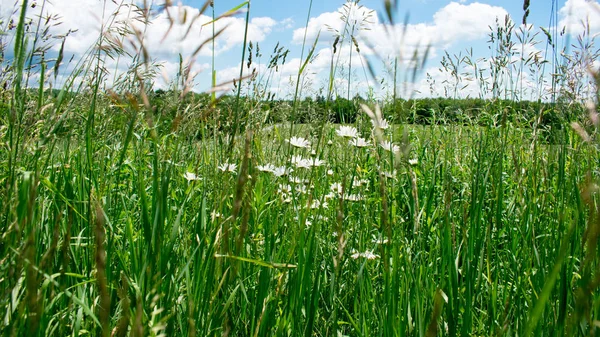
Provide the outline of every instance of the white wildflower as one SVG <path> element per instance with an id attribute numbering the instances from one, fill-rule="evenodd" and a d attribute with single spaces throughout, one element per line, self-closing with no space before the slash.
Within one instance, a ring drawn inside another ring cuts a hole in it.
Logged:
<path id="1" fill-rule="evenodd" d="M 298 168 L 310 168 L 310 162 L 309 160 L 302 157 L 303 156 L 296 155 L 292 157 L 291 162 L 294 165 Z"/>
<path id="2" fill-rule="evenodd" d="M 409 159 L 408 162 L 411 166 L 416 166 L 418 163 L 418 159 L 414 158 L 416 159 Z"/>
<path id="3" fill-rule="evenodd" d="M 352 183 L 352 186 L 355 187 L 360 187 L 364 185 L 368 185 L 369 181 L 364 179 L 358 179 L 355 177 Z"/>
<path id="4" fill-rule="evenodd" d="M 308 183 L 308 181 L 307 179 L 303 179 L 295 176 L 290 176 L 290 182 L 294 183 L 295 184 L 304 184 Z"/>
<path id="5" fill-rule="evenodd" d="M 340 126 L 338 130 L 336 130 L 336 134 L 341 137 L 355 138 L 358 136 L 358 132 L 356 128 L 352 126 Z"/>
<path id="6" fill-rule="evenodd" d="M 319 214 L 314 217 L 314 220 L 316 220 L 320 221 L 325 222 L 329 221 L 329 218 L 325 216 Z"/>
<path id="7" fill-rule="evenodd" d="M 276 168 L 275 166 L 269 163 L 265 164 L 267 165 L 258 165 L 257 168 L 259 171 L 264 172 L 268 172 L 273 173 Z"/>
<path id="8" fill-rule="evenodd" d="M 311 162 L 307 159 L 303 159 L 300 161 L 296 162 L 296 167 L 299 168 L 304 168 L 308 169 L 312 167 Z"/>
<path id="9" fill-rule="evenodd" d="M 317 158 L 309 159 L 303 158 L 300 156 L 293 156 L 290 162 L 298 168 L 308 168 L 321 166 L 325 164 L 325 161 L 322 160 Z"/>
<path id="10" fill-rule="evenodd" d="M 381 110 L 378 104 L 375 107 L 375 111 L 372 111 L 367 105 L 363 104 L 361 104 L 361 108 L 368 116 L 371 120 L 374 130 L 378 133 L 380 133 L 382 129 L 383 130 L 389 128 L 389 123 L 383 118 Z"/>
<path id="11" fill-rule="evenodd" d="M 364 252 L 355 252 L 350 256 L 354 259 L 362 258 L 366 258 L 368 260 L 372 260 L 376 259 L 380 257 L 379 255 L 375 254 L 371 251 L 368 250 Z"/>
<path id="12" fill-rule="evenodd" d="M 279 177 L 287 175 L 294 171 L 292 168 L 287 168 L 284 166 L 278 166 L 280 167 L 275 167 L 272 172 L 275 176 Z"/>
<path id="13" fill-rule="evenodd" d="M 224 172 L 235 172 L 237 169 L 237 164 L 231 164 L 226 162 L 218 166 L 218 169 Z"/>
<path id="14" fill-rule="evenodd" d="M 335 194 L 340 195 L 343 193 L 343 187 L 341 183 L 336 183 L 338 182 L 334 183 L 330 186 L 330 190 Z"/>
<path id="15" fill-rule="evenodd" d="M 400 152 L 400 147 L 388 141 L 384 141 L 380 143 L 380 145 L 384 150 L 396 153 Z"/>
<path id="16" fill-rule="evenodd" d="M 394 170 L 391 172 L 387 171 L 383 171 L 382 174 L 385 177 L 389 179 L 396 179 L 397 172 L 398 171 Z"/>
<path id="17" fill-rule="evenodd" d="M 364 197 L 360 195 L 356 194 L 349 194 L 344 197 L 344 200 L 351 201 L 355 202 L 364 200 Z"/>
<path id="18" fill-rule="evenodd" d="M 283 203 L 290 203 L 291 201 L 291 195 L 292 189 L 290 185 L 287 185 L 279 184 L 278 189 L 277 191 Z"/>
<path id="19" fill-rule="evenodd" d="M 318 199 L 314 199 L 311 204 L 310 207 L 312 209 L 317 209 L 322 208 L 326 209 L 328 208 L 328 204 L 326 201 L 322 202 L 321 203 Z"/>
<path id="20" fill-rule="evenodd" d="M 279 184 L 277 192 L 281 194 L 287 194 L 291 193 L 292 189 L 290 185 Z"/>
<path id="21" fill-rule="evenodd" d="M 309 141 L 302 137 L 292 137 L 288 140 L 285 141 L 289 142 L 292 146 L 296 147 L 301 148 L 308 148 L 312 145 L 311 144 Z"/>
<path id="22" fill-rule="evenodd" d="M 301 194 L 305 194 L 307 193 L 307 189 L 306 185 L 296 185 L 295 188 L 296 192 Z"/>
<path id="23" fill-rule="evenodd" d="M 371 120 L 371 122 L 373 126 L 373 128 L 377 128 L 381 130 L 389 129 L 390 125 L 385 118 L 381 118 L 378 120 Z"/>
<path id="24" fill-rule="evenodd" d="M 387 244 L 389 243 L 389 239 L 377 238 L 379 239 L 373 239 L 372 242 L 376 244 Z"/>
<path id="25" fill-rule="evenodd" d="M 217 219 L 222 217 L 221 213 L 217 212 L 215 211 L 217 210 L 213 210 L 211 213 L 211 219 L 213 222 Z"/>
<path id="26" fill-rule="evenodd" d="M 357 138 L 349 140 L 349 144 L 356 147 L 370 147 L 371 145 L 371 143 L 367 140 L 363 138 L 359 137 L 357 137 Z"/>
<path id="27" fill-rule="evenodd" d="M 314 158 L 311 163 L 312 168 L 313 167 L 317 167 L 322 166 L 326 163 L 325 161 L 318 158 Z"/>
<path id="28" fill-rule="evenodd" d="M 186 180 L 190 181 L 201 180 L 201 178 L 199 177 L 197 177 L 197 175 L 191 172 L 186 172 L 183 176 Z"/>

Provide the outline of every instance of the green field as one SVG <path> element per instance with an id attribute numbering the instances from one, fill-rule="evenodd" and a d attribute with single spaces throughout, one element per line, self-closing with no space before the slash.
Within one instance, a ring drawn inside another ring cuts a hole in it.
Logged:
<path id="1" fill-rule="evenodd" d="M 23 80 L 31 52 L 22 21 L 16 24 L 15 58 L 3 62 L 11 66 L 0 109 L 0 333 L 5 336 L 586 336 L 600 333 L 600 205 L 598 181 L 600 158 L 596 132 L 598 124 L 595 105 L 587 112 L 577 101 L 562 101 L 530 120 L 507 118 L 507 100 L 487 100 L 476 121 L 419 126 L 410 116 L 392 115 L 396 103 L 372 100 L 354 101 L 353 124 L 335 124 L 324 118 L 312 117 L 300 124 L 290 122 L 306 103 L 289 102 L 290 110 L 281 123 L 265 123 L 275 111 L 261 107 L 268 102 L 242 95 L 228 97 L 230 105 L 220 105 L 214 96 L 212 105 L 184 99 L 185 88 L 175 88 L 160 99 L 145 91 L 142 79 L 119 92 L 101 89 L 105 77 L 99 67 L 82 70 L 90 81 L 52 90 L 43 83 L 33 87 Z M 90 52 L 90 60 L 102 59 L 104 51 L 100 47 Z M 559 117 L 550 125 L 540 121 L 552 112 Z M 574 118 L 560 115 L 568 110 Z"/>

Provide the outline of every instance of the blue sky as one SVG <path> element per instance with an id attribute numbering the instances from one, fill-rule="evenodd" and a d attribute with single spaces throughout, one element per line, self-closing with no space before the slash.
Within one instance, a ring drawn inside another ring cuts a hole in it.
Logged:
<path id="1" fill-rule="evenodd" d="M 437 92 L 428 92 L 427 73 L 439 84 L 448 78 L 439 72 L 441 58 L 446 51 L 451 55 L 473 48 L 473 59 L 480 59 L 491 56 L 487 42 L 490 25 L 494 25 L 496 16 L 502 20 L 507 13 L 519 28 L 523 14 L 523 1 L 511 0 L 506 1 L 490 0 L 469 1 L 427 0 L 399 1 L 396 32 L 388 37 L 378 15 L 383 13 L 383 0 L 363 0 L 357 4 L 363 7 L 351 6 L 352 17 L 358 20 L 364 19 L 364 27 L 370 29 L 357 34 L 363 59 L 350 50 L 349 41 L 338 51 L 336 85 L 336 94 L 346 96 L 349 78 L 351 82 L 351 95 L 364 94 L 372 86 L 379 97 L 389 93 L 391 80 L 385 73 L 384 62 L 366 48 L 365 40 L 386 60 L 398 55 L 408 58 L 416 49 L 422 54 L 425 45 L 430 45 L 430 53 L 425 68 L 419 70 L 419 75 L 404 96 L 436 96 L 444 94 L 441 89 Z M 302 37 L 307 34 L 306 49 L 310 47 L 320 31 L 320 38 L 315 50 L 316 58 L 309 64 L 303 78 L 303 95 L 313 95 L 325 91 L 331 61 L 332 45 L 335 35 L 327 27 L 342 29 L 343 21 L 339 18 L 347 1 L 337 0 L 313 1 L 309 18 L 309 1 L 253 0 L 250 7 L 249 40 L 260 45 L 263 57 L 246 70 L 247 74 L 254 69 L 265 76 L 262 84 L 282 98 L 289 97 L 301 62 Z M 193 83 L 193 90 L 202 91 L 210 88 L 211 49 L 209 44 L 191 60 L 192 53 L 210 34 L 210 26 L 201 26 L 210 19 L 210 9 L 193 24 L 187 35 L 190 18 L 196 16 L 204 1 L 186 0 L 168 9 L 171 17 L 182 17 L 186 12 L 188 21 L 176 23 L 170 30 L 165 10 L 155 17 L 152 24 L 145 28 L 145 44 L 152 58 L 161 68 L 155 84 L 157 88 L 167 87 L 177 71 L 179 53 L 188 61 L 193 61 L 192 71 L 196 73 Z M 118 12 L 117 18 L 124 24 L 134 22 L 130 11 L 116 6 L 110 1 L 105 5 L 100 0 L 54 0 L 44 7 L 44 14 L 58 14 L 62 23 L 49 29 L 52 34 L 59 35 L 70 29 L 78 29 L 66 39 L 65 50 L 76 60 L 84 55 L 89 46 L 97 39 L 101 22 L 107 23 L 111 13 Z M 531 0 L 529 22 L 539 44 L 523 47 L 527 53 L 544 53 L 546 40 L 539 27 L 560 28 L 570 22 L 576 23 L 569 28 L 576 33 L 581 31 L 579 21 L 589 17 L 592 34 L 600 32 L 600 7 L 597 1 L 575 0 Z M 216 67 L 218 82 L 228 82 L 239 75 L 245 21 L 245 12 L 232 17 L 221 20 L 216 27 L 228 26 L 224 33 L 216 42 Z M 265 67 L 276 43 L 290 50 L 286 64 L 275 74 Z M 15 15 L 15 0 L 0 0 L 0 13 L 6 28 L 8 16 Z M 239 5 L 241 1 L 215 0 L 215 11 L 217 15 Z M 126 70 L 126 60 L 107 60 L 106 67 L 113 75 Z M 380 77 L 375 81 L 365 76 L 364 63 L 369 59 Z M 400 39 L 401 24 L 408 13 L 409 19 L 405 39 Z M 36 9 L 30 9 L 29 16 L 35 16 L 41 9 L 42 0 L 31 1 L 37 4 Z M 462 96 L 477 96 L 476 88 L 463 90 Z M 63 67 L 63 79 L 73 69 L 74 63 Z M 348 68 L 351 53 L 354 72 L 349 75 L 343 71 Z M 553 5 L 559 22 L 551 21 Z M 404 63 L 403 72 L 412 67 L 409 63 Z M 55 45 L 48 54 L 55 53 L 59 46 Z M 10 43 L 10 34 L 4 41 Z M 376 85 L 382 81 L 388 85 Z"/>

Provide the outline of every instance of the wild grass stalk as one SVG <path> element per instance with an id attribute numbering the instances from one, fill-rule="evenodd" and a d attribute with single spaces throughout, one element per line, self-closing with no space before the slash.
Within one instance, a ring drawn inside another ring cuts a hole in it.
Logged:
<path id="1" fill-rule="evenodd" d="M 8 122 L 0 146 L 2 233 L 0 244 L 1 333 L 8 335 L 253 335 L 358 335 L 362 336 L 459 335 L 584 335 L 597 333 L 597 243 L 599 235 L 596 182 L 598 109 L 592 104 L 571 130 L 562 120 L 554 144 L 541 138 L 545 111 L 536 111 L 533 122 L 510 118 L 509 106 L 499 100 L 487 105 L 480 119 L 466 125 L 451 124 L 439 110 L 432 113 L 432 125 L 388 125 L 387 106 L 368 101 L 361 116 L 345 131 L 323 119 L 308 126 L 293 124 L 303 90 L 300 82 L 317 49 L 316 41 L 301 62 L 297 77 L 291 123 L 265 125 L 274 112 L 253 116 L 244 109 L 260 110 L 269 98 L 263 91 L 287 53 L 276 47 L 266 72 L 248 80 L 252 102 L 246 101 L 239 80 L 230 110 L 234 128 L 226 130 L 220 117 L 210 117 L 222 100 L 209 94 L 205 109 L 191 91 L 191 63 L 180 55 L 179 79 L 162 102 L 147 85 L 154 73 L 143 26 L 129 27 L 133 47 L 127 54 L 120 35 L 110 38 L 103 34 L 54 96 L 49 90 L 56 65 L 35 56 L 37 33 L 23 30 L 28 8 L 24 0 L 14 35 L 15 49 L 11 72 L 9 108 L 0 117 Z M 529 64 L 539 73 L 541 65 L 523 60 L 516 69 L 498 60 L 489 93 L 523 96 L 521 81 Z M 103 63 L 110 52 L 136 64 L 111 92 L 104 89 L 107 73 Z M 449 71 L 478 70 L 476 61 L 447 55 Z M 25 76 L 37 59 L 43 73 L 33 91 Z M 495 59 L 506 61 L 512 36 L 498 42 Z M 114 16 L 107 16 L 103 32 L 114 32 Z M 451 91 L 458 93 L 463 79 L 458 76 Z M 360 40 L 349 38 L 343 42 L 352 49 Z M 41 113 L 42 126 L 31 125 L 37 113 Z M 243 145 L 233 143 L 237 134 L 245 134 Z M 150 24 L 150 17 L 141 15 L 136 22 Z M 335 75 L 328 82 L 333 99 Z M 332 58 L 330 74 L 339 73 Z M 259 46 L 249 51 L 256 60 Z M 518 32 L 528 42 L 529 32 Z"/>

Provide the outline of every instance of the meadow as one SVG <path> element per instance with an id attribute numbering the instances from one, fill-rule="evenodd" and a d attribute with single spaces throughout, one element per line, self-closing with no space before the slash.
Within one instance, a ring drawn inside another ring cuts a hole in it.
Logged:
<path id="1" fill-rule="evenodd" d="M 563 92 L 526 119 L 505 100 L 484 99 L 485 106 L 468 120 L 420 123 L 409 113 L 397 113 L 396 100 L 350 100 L 356 111 L 351 123 L 336 123 L 316 112 L 301 123 L 293 123 L 305 107 L 298 95 L 286 103 L 277 122 L 271 118 L 276 111 L 262 108 L 270 100 L 237 84 L 233 96 L 219 98 L 213 90 L 202 104 L 192 99 L 183 60 L 174 86 L 159 97 L 146 86 L 156 74 L 151 71 L 138 30 L 132 29 L 133 39 L 139 42 L 132 72 L 112 90 L 103 88 L 107 76 L 100 61 L 123 46 L 103 35 L 61 88 L 47 88 L 47 80 L 60 71 L 60 62 L 50 63 L 40 55 L 43 32 L 26 29 L 27 4 L 25 0 L 12 30 L 14 57 L 3 61 L 0 118 L 0 314 L 0 333 L 5 336 L 462 336 L 593 336 L 600 331 L 599 259 L 600 215 L 598 192 L 597 92 L 587 106 Z M 32 86 L 28 76 L 37 70 L 42 78 Z M 267 85 L 252 77 L 245 80 L 259 89 Z M 314 50 L 309 44 L 300 77 Z M 356 43 L 348 35 L 340 43 Z M 553 124 L 541 123 L 551 114 Z"/>

